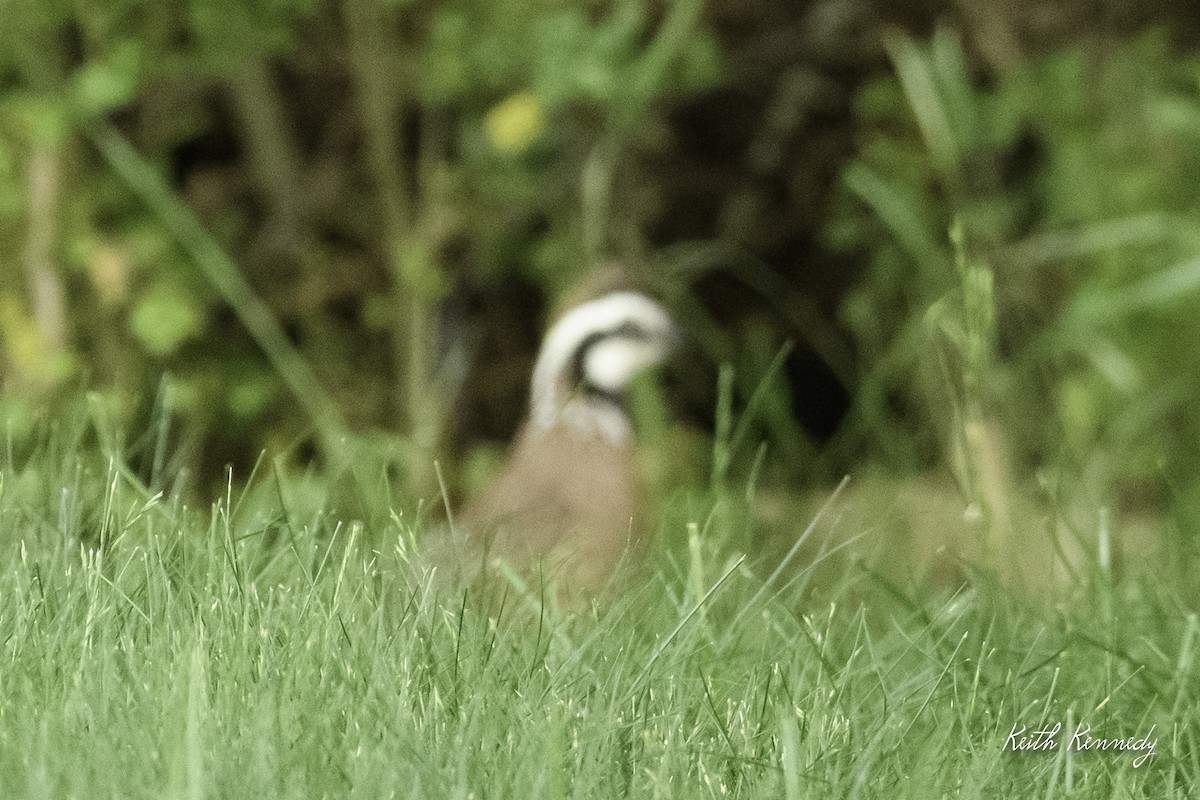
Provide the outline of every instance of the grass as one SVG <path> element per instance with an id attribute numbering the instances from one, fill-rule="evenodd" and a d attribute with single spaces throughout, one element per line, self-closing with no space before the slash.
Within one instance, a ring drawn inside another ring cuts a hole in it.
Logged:
<path id="1" fill-rule="evenodd" d="M 93 457 L 86 424 L 65 422 L 21 452 L 10 441 L 0 471 L 0 796 L 7 798 L 630 797 L 1187 797 L 1199 781 L 1197 621 L 1174 592 L 1148 578 L 1091 582 L 1052 604 L 1034 604 L 980 586 L 925 596 L 876 590 L 850 566 L 837 586 L 816 591 L 795 568 L 764 582 L 773 570 L 693 543 L 687 556 L 662 555 L 651 577 L 588 613 L 556 617 L 513 589 L 495 620 L 419 566 L 420 522 L 398 511 L 385 521 L 362 522 L 277 473 L 228 490 L 205 509 L 147 490 L 116 456 Z M 1067 731 L 1082 721 L 1104 738 L 1139 736 L 1154 728 L 1156 755 L 1135 769 L 1131 753 L 1069 751 Z M 1004 746 L 1015 726 L 1033 731 L 1058 722 L 1065 728 L 1052 752 L 1012 752 Z"/>

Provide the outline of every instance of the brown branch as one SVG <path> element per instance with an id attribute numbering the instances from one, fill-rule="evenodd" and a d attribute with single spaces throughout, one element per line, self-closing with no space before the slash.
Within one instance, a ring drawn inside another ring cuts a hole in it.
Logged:
<path id="1" fill-rule="evenodd" d="M 29 162 L 28 185 L 28 228 L 25 261 L 34 320 L 52 351 L 59 352 L 66 348 L 68 339 L 65 292 L 61 277 L 55 265 L 55 246 L 57 234 L 61 181 L 61 153 L 57 150 L 43 145 L 35 146 Z"/>

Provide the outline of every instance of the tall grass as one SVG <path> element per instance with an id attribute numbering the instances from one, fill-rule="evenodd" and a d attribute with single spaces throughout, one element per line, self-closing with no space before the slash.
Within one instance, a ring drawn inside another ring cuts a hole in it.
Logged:
<path id="1" fill-rule="evenodd" d="M 920 596 L 874 591 L 871 577 L 847 566 L 834 586 L 816 592 L 800 563 L 777 574 L 725 552 L 693 548 L 688 557 L 661 556 L 645 580 L 573 617 L 544 611 L 514 587 L 496 618 L 483 615 L 421 563 L 419 520 L 405 509 L 376 522 L 315 499 L 308 483 L 266 469 L 243 489 L 233 483 L 207 507 L 190 508 L 181 497 L 151 492 L 84 416 L 54 423 L 34 442 L 5 442 L 0 475 L 0 789 L 2 797 L 303 797 L 997 797 L 1187 797 L 1199 780 L 1197 622 L 1171 589 L 1147 579 L 1096 583 L 1044 608 L 980 588 Z M 1132 754 L 1067 752 L 1065 732 L 1057 751 L 1014 753 L 1004 747 L 1014 726 L 1038 727 L 1090 723 L 1094 737 L 1140 736 L 1154 727 L 1157 755 L 1135 769 Z M 718 516 L 693 519 L 692 533 L 731 539 Z"/>

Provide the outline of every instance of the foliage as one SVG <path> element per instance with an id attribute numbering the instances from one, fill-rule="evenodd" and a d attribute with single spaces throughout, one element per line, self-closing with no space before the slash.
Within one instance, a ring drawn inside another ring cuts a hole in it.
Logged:
<path id="1" fill-rule="evenodd" d="M 1040 51 L 997 50 L 967 20 L 922 39 L 890 29 L 885 70 L 864 56 L 839 69 L 864 75 L 849 124 L 858 151 L 833 191 L 810 190 L 826 214 L 822 246 L 864 269 L 839 283 L 841 319 L 833 325 L 733 229 L 762 210 L 761 197 L 732 177 L 716 240 L 653 245 L 644 225 L 658 199 L 640 157 L 679 146 L 672 104 L 762 69 L 718 6 L 698 0 L 387 0 L 80 4 L 0 2 L 0 598 L 0 795 L 229 796 L 927 796 L 932 795 L 1185 797 L 1197 781 L 1195 532 L 1200 529 L 1200 419 L 1192 409 L 1200 388 L 1200 61 L 1167 28 L 1068 41 Z M 668 298 L 706 359 L 678 393 L 714 403 L 713 434 L 680 426 L 650 381 L 633 387 L 660 551 L 637 583 L 581 614 L 560 613 L 514 584 L 492 618 L 421 563 L 434 456 L 443 445 L 464 349 L 537 330 L 544 297 L 565 296 L 598 262 L 613 255 Z M 1068 579 L 1023 597 L 990 559 L 964 559 L 973 581 L 952 595 L 922 583 L 931 563 L 969 535 L 974 521 L 1009 530 L 1005 554 L 1038 562 L 1073 515 L 1088 542 Z M 737 93 L 707 96 L 723 126 L 763 126 L 734 157 L 764 170 L 800 117 L 824 126 L 821 76 L 793 69 L 770 85 L 766 120 L 742 119 Z M 823 448 L 797 424 L 786 335 L 800 329 L 847 385 L 855 407 Z M 1011 725 L 1056 722 L 1127 736 L 1158 727 L 1158 756 L 1138 769 L 1121 755 L 1004 752 Z M 735 327 L 694 291 L 719 265 L 788 314 L 788 326 L 751 312 Z M 522 305 L 476 334 L 442 310 L 471 305 L 459 295 L 513 284 Z M 849 468 L 856 474 L 827 522 L 844 540 L 823 540 L 796 487 Z M 1112 567 L 1108 507 L 1153 533 L 1137 571 Z M 814 4 L 804 25 L 837 31 L 837 12 L 872 4 Z M 870 483 L 872 472 L 905 484 L 910 496 Z M 944 492 L 933 466 L 949 465 L 959 484 Z"/>
<path id="2" fill-rule="evenodd" d="M 872 579 L 853 569 L 816 601 L 803 570 L 764 580 L 739 559 L 663 556 L 649 580 L 575 617 L 559 615 L 512 586 L 499 618 L 489 619 L 420 564 L 420 521 L 399 513 L 374 522 L 352 505 L 338 509 L 320 498 L 323 486 L 272 471 L 200 508 L 147 486 L 123 460 L 118 438 L 93 411 L 65 416 L 30 449 L 0 460 L 0 681 L 0 790 L 8 798 L 97 794 L 130 797 L 498 796 L 575 797 L 924 797 L 939 794 L 1185 798 L 1196 783 L 1197 713 L 1196 616 L 1180 613 L 1174 592 L 1156 581 L 1099 582 L 1070 591 L 1054 611 L 979 587 L 952 595 L 896 596 L 861 604 Z M 1070 752 L 1063 732 L 1056 751 L 1013 753 L 1004 747 L 1015 726 L 1049 727 L 1057 722 L 1110 738 L 1156 733 L 1155 757 L 1134 768 L 1134 754 Z"/>
<path id="3" fill-rule="evenodd" d="M 865 357 L 858 407 L 848 438 L 886 444 L 898 463 L 925 464 L 938 458 L 963 422 L 964 390 L 980 404 L 979 414 L 1001 423 L 1017 464 L 1064 472 L 1092 502 L 1141 504 L 1176 485 L 1192 496 L 1200 484 L 1200 464 L 1191 445 L 1200 434 L 1193 408 L 1200 381 L 1195 337 L 1168 333 L 1193 330 L 1200 311 L 1200 227 L 1196 221 L 1200 167 L 1200 59 L 1178 53 L 1164 30 L 1148 31 L 1100 51 L 1078 44 L 1020 62 L 992 66 L 984 88 L 971 74 L 958 35 L 942 28 L 926 46 L 898 33 L 888 41 L 896 76 L 875 80 L 859 94 L 860 157 L 846 168 L 839 212 L 827 232 L 831 244 L 864 252 L 870 264 L 866 278 L 844 303 L 844 316 Z M 957 257 L 949 231 L 962 232 Z M 947 397 L 959 413 L 946 417 Z"/>
<path id="4" fill-rule="evenodd" d="M 242 462 L 266 441 L 294 438 L 311 425 L 323 450 L 347 427 L 401 429 L 417 454 L 408 460 L 410 483 L 423 482 L 415 463 L 432 461 L 449 407 L 433 343 L 441 337 L 436 309 L 460 283 L 499 282 L 521 274 L 553 294 L 578 281 L 584 267 L 623 248 L 615 235 L 630 147 L 655 120 L 660 98 L 710 84 L 720 72 L 717 48 L 700 20 L 701 1 L 529 4 L 521 0 L 319 4 L 306 0 L 282 0 L 259 7 L 230 2 L 163 6 L 128 0 L 101 8 L 9 3 L 0 45 L 0 262 L 5 404 L 34 407 L 82 383 L 111 390 L 129 420 L 138 418 L 165 371 L 171 373 L 177 410 L 198 447 Z M 469 274 L 449 255 L 464 241 Z M 36 299 L 44 294 L 57 305 L 57 317 Z M 48 186 L 40 203 L 35 190 L 38 179 Z"/>

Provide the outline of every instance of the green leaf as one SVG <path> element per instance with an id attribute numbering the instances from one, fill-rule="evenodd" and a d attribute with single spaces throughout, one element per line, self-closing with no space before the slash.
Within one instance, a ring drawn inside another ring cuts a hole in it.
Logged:
<path id="1" fill-rule="evenodd" d="M 197 300 L 178 287 L 163 282 L 152 287 L 139 298 L 132 311 L 129 322 L 131 332 L 151 354 L 161 357 L 169 355 L 187 341 L 196 337 L 204 331 L 206 320 L 203 310 Z"/>
<path id="2" fill-rule="evenodd" d="M 132 42 L 125 42 L 115 48 L 107 59 L 86 63 L 71 78 L 71 95 L 74 106 L 85 116 L 95 115 L 129 103 L 135 97 L 138 86 L 138 46 Z"/>

